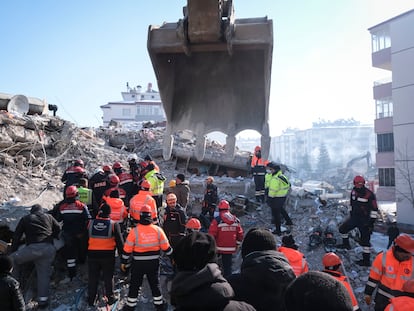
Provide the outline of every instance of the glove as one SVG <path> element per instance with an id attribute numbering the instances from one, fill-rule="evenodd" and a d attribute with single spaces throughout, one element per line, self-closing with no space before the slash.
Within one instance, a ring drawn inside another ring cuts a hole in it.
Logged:
<path id="1" fill-rule="evenodd" d="M 372 301 L 372 300 L 371 296 L 367 295 L 366 296 L 365 294 L 364 299 L 367 305 L 370 305 Z"/>
<path id="2" fill-rule="evenodd" d="M 127 272 L 129 268 L 130 267 L 126 264 L 121 264 L 120 266 L 120 270 L 125 273 L 127 273 Z"/>

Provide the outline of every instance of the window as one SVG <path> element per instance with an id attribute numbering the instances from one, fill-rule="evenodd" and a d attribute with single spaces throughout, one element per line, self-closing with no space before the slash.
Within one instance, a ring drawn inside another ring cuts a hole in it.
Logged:
<path id="1" fill-rule="evenodd" d="M 129 108 L 123 108 L 122 111 L 122 116 L 130 116 L 131 114 L 131 109 Z"/>
<path id="2" fill-rule="evenodd" d="M 396 186 L 395 185 L 395 172 L 394 168 L 381 168 L 378 170 L 379 176 L 379 186 L 392 187 Z"/>
<path id="3" fill-rule="evenodd" d="M 390 152 L 394 151 L 394 146 L 393 133 L 388 133 L 386 134 L 378 134 L 377 136 L 377 140 L 378 152 Z"/>
<path id="4" fill-rule="evenodd" d="M 378 30 L 372 33 L 371 32 L 372 46 L 372 51 L 373 53 L 387 48 L 391 47 L 391 40 L 389 32 L 389 29 L 384 27 L 384 28 Z"/>
<path id="5" fill-rule="evenodd" d="M 393 115 L 393 103 L 391 97 L 387 97 L 380 100 L 376 100 L 376 118 L 378 119 L 388 117 L 392 117 Z"/>

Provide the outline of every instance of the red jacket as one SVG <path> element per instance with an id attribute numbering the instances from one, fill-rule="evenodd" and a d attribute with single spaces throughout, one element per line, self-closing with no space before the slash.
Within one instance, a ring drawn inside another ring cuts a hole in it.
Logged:
<path id="1" fill-rule="evenodd" d="M 232 254 L 236 252 L 238 247 L 241 243 L 243 239 L 243 230 L 240 223 L 239 219 L 228 211 L 220 211 L 220 214 L 211 222 L 208 233 L 212 235 L 216 239 L 217 249 L 218 253 L 227 254 Z"/>

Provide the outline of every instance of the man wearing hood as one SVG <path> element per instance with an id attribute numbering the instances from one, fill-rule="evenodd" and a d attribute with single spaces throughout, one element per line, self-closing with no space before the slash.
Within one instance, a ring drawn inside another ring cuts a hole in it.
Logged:
<path id="1" fill-rule="evenodd" d="M 230 213 L 230 204 L 225 200 L 221 200 L 218 206 L 220 215 L 214 218 L 210 225 L 208 233 L 212 235 L 215 238 L 217 246 L 217 250 L 220 255 L 222 260 L 223 272 L 224 278 L 232 274 L 232 256 L 237 250 L 243 239 L 243 230 L 241 226 L 240 221 L 237 217 Z"/>

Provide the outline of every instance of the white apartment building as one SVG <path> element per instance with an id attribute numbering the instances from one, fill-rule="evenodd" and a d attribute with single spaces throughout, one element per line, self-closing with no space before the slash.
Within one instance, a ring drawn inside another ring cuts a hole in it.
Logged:
<path id="1" fill-rule="evenodd" d="M 376 108 L 375 130 L 378 147 L 376 155 L 376 164 L 378 168 L 379 186 L 377 193 L 378 200 L 384 200 L 395 201 L 397 205 L 397 223 L 414 225 L 414 140 L 413 136 L 414 128 L 414 9 L 402 14 L 385 21 L 368 29 L 372 39 L 372 66 L 381 69 L 388 73 L 390 78 L 374 83 L 373 92 Z"/>

